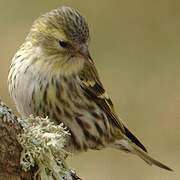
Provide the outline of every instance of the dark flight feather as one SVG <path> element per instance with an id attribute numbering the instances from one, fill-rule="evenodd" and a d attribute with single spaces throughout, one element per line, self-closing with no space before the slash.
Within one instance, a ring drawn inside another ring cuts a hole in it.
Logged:
<path id="1" fill-rule="evenodd" d="M 91 99 L 104 111 L 111 123 L 115 124 L 118 127 L 122 134 L 126 135 L 129 139 L 144 151 L 147 152 L 146 148 L 140 142 L 123 124 L 119 119 L 116 114 L 114 109 L 113 104 L 111 100 L 106 93 L 104 88 L 100 80 L 96 69 L 94 65 L 94 64 L 86 62 L 83 69 L 80 74 L 80 78 L 82 82 L 82 84 L 81 86 L 87 96 Z"/>

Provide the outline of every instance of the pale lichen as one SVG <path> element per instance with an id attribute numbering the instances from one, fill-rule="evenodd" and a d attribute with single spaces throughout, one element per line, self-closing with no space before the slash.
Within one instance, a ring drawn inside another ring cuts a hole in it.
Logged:
<path id="1" fill-rule="evenodd" d="M 66 128 L 64 128 L 63 124 L 58 125 L 54 123 L 47 118 L 35 117 L 31 116 L 27 119 L 18 119 L 19 123 L 23 126 L 23 131 L 17 138 L 23 149 L 20 162 L 23 170 L 28 171 L 31 167 L 35 166 L 39 167 L 35 175 L 34 179 L 49 180 L 56 180 L 65 179 L 72 180 L 72 171 L 66 166 L 65 158 L 70 154 L 64 150 L 65 143 L 69 135 L 70 135 Z"/>
<path id="2" fill-rule="evenodd" d="M 3 100 L 2 102 L 0 98 L 0 117 L 3 121 L 4 122 L 9 122 L 14 123 L 14 120 L 15 122 L 17 118 L 12 111 L 8 106 L 5 106 L 7 105 L 3 103 Z"/>

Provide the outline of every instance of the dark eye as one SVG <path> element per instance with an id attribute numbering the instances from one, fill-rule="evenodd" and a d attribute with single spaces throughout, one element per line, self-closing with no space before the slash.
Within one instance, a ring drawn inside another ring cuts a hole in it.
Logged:
<path id="1" fill-rule="evenodd" d="M 64 48 L 68 47 L 68 43 L 64 41 L 59 41 L 60 46 Z"/>

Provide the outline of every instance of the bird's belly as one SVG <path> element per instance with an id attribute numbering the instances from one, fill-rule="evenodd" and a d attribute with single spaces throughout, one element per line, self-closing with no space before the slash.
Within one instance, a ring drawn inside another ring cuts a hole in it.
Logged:
<path id="1" fill-rule="evenodd" d="M 67 144 L 67 150 L 73 152 L 84 151 L 88 149 L 99 149 L 103 147 L 108 144 L 111 140 L 109 122 L 106 116 L 102 110 L 92 101 L 90 101 L 84 96 L 82 92 L 78 92 L 78 89 L 69 88 L 63 87 L 59 87 L 56 89 L 49 87 L 49 93 L 43 92 L 47 95 L 43 95 L 42 103 L 40 109 L 42 110 L 37 115 L 49 116 L 49 118 L 58 123 L 63 122 L 69 130 L 71 135 Z"/>
<path id="2" fill-rule="evenodd" d="M 67 144 L 67 150 L 73 152 L 84 151 L 88 149 L 99 149 L 105 146 L 112 141 L 111 137 L 110 132 L 109 122 L 106 116 L 99 106 L 92 101 L 85 97 L 85 96 L 79 87 L 75 84 L 65 82 L 62 80 L 47 82 L 42 84 L 38 80 L 32 79 L 26 79 L 23 84 L 20 88 L 22 92 L 18 92 L 17 97 L 15 100 L 19 110 L 22 116 L 26 117 L 32 114 L 35 116 L 48 117 L 52 120 L 57 123 L 63 123 L 69 130 L 71 134 Z"/>

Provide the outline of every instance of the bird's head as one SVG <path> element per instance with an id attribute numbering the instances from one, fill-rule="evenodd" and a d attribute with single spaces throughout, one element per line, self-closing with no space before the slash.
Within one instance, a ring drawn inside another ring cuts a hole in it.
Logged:
<path id="1" fill-rule="evenodd" d="M 92 63 L 92 60 L 90 56 L 88 48 L 89 34 L 89 29 L 87 24 L 84 18 L 75 10 L 69 7 L 64 7 L 64 6 L 53 10 L 39 17 L 34 23 L 31 29 L 29 34 L 26 39 L 26 42 L 31 43 L 34 48 L 39 50 L 34 52 L 38 53 L 38 55 L 40 60 L 56 69 L 62 73 L 66 73 L 69 74 L 78 72 L 83 66 L 84 62 Z"/>

